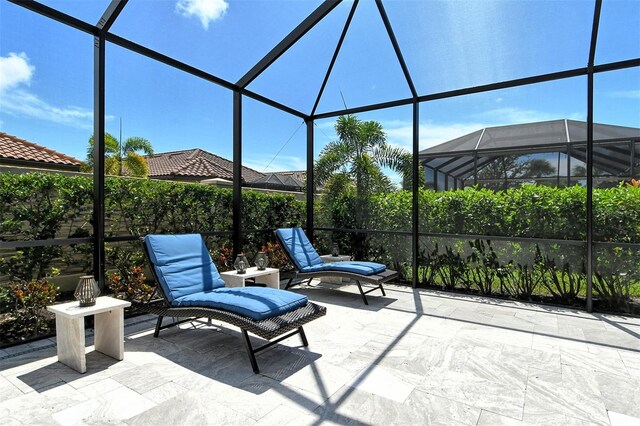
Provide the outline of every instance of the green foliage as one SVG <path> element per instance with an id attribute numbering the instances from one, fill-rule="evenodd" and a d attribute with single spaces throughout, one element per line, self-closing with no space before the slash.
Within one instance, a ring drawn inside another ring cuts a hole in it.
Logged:
<path id="1" fill-rule="evenodd" d="M 57 287 L 43 279 L 26 281 L 24 280 L 9 283 L 5 290 L 4 300 L 11 306 L 9 319 L 3 322 L 0 328 L 2 332 L 2 339 L 3 343 L 35 336 L 39 334 L 46 334 L 50 329 L 51 325 L 45 316 L 46 314 L 46 306 L 54 303 L 57 295 Z"/>
<path id="2" fill-rule="evenodd" d="M 153 293 L 153 287 L 146 281 L 146 277 L 142 270 L 141 266 L 130 267 L 130 268 L 124 272 L 117 272 L 109 274 L 107 281 L 110 289 L 117 297 L 127 300 L 139 302 L 147 302 Z"/>
<path id="3" fill-rule="evenodd" d="M 336 173 L 340 173 L 353 179 L 357 197 L 367 197 L 371 194 L 390 191 L 392 187 L 390 180 L 382 173 L 381 168 L 385 167 L 390 168 L 402 174 L 404 184 L 408 185 L 411 180 L 407 177 L 412 175 L 412 155 L 404 149 L 387 145 L 386 136 L 381 124 L 375 121 L 361 121 L 354 115 L 347 115 L 338 118 L 334 126 L 339 140 L 328 143 L 323 149 L 315 165 L 315 185 L 324 186 Z"/>
<path id="4" fill-rule="evenodd" d="M 0 174 L 0 234 L 7 240 L 42 240 L 67 237 L 76 237 L 89 235 L 90 226 L 88 222 L 91 215 L 92 185 L 91 180 L 86 178 L 71 178 L 63 175 L 30 173 L 31 174 Z M 0 274 L 8 275 L 10 279 L 32 280 L 46 277 L 48 267 L 52 260 L 62 255 L 61 247 L 23 247 L 11 256 L 0 258 Z"/>
<path id="5" fill-rule="evenodd" d="M 147 139 L 140 137 L 130 137 L 121 143 L 112 135 L 106 132 L 105 137 L 105 173 L 109 175 L 128 176 L 142 177 L 147 176 L 149 167 L 147 161 L 139 152 L 149 155 L 153 155 L 153 149 L 151 144 Z M 86 163 L 87 172 L 93 165 L 94 138 L 92 134 L 88 142 Z"/>
<path id="6" fill-rule="evenodd" d="M 466 287 L 470 289 L 475 285 L 482 294 L 491 295 L 494 283 L 500 265 L 497 254 L 494 250 L 490 240 L 487 241 L 476 239 L 469 242 L 471 253 L 467 258 L 465 267 L 463 273 L 463 281 Z"/>
<path id="7" fill-rule="evenodd" d="M 524 186 L 496 192 L 488 189 L 467 188 L 463 190 L 440 192 L 421 190 L 418 195 L 421 230 L 442 237 L 421 237 L 419 264 L 419 283 L 450 288 L 462 288 L 488 294 L 499 292 L 515 297 L 529 299 L 535 296 L 545 296 L 562 303 L 573 304 L 584 295 L 586 284 L 585 249 L 574 244 L 526 243 L 493 240 L 481 236 L 493 236 L 582 241 L 586 240 L 586 189 L 579 186 L 560 188 L 535 185 Z M 640 188 L 629 184 L 614 188 L 594 190 L 594 228 L 596 247 L 595 253 L 594 296 L 618 306 L 634 295 L 639 295 L 640 281 L 640 258 L 637 247 L 616 247 L 615 243 L 640 243 Z M 371 234 L 363 241 L 356 241 L 354 236 L 363 234 L 333 232 L 332 240 L 338 241 L 342 252 L 356 254 L 356 258 L 377 260 L 401 271 L 406 279 L 410 278 L 411 246 L 410 237 L 386 234 Z M 406 190 L 374 195 L 367 200 L 369 212 L 367 229 L 383 231 L 411 231 L 412 194 Z M 355 229 L 354 215 L 360 201 L 354 194 L 331 195 L 327 194 L 317 202 L 323 226 Z M 613 244 L 600 247 L 598 243 Z"/>
<path id="8" fill-rule="evenodd" d="M 115 177 L 105 179 L 106 236 L 143 235 L 150 233 L 212 233 L 232 230 L 232 194 L 230 190 L 196 184 Z M 6 241 L 35 240 L 69 237 L 91 236 L 92 198 L 92 178 L 83 176 L 68 176 L 53 174 L 0 174 L 0 233 Z M 301 226 L 305 217 L 305 203 L 289 195 L 267 194 L 247 190 L 243 195 L 244 199 L 242 214 L 246 230 L 269 229 L 285 226 Z M 12 279 L 31 279 L 44 277 L 51 272 L 52 262 L 63 254 L 60 247 L 24 247 L 0 258 L 0 273 Z M 114 245 L 108 243 L 106 252 L 107 264 L 123 277 L 131 268 L 141 264 L 143 258 L 139 242 Z M 213 250 L 230 246 L 228 239 L 207 239 Z M 248 244 L 255 244 L 259 248 L 266 242 L 250 233 Z M 89 260 L 92 253 L 86 253 Z"/>

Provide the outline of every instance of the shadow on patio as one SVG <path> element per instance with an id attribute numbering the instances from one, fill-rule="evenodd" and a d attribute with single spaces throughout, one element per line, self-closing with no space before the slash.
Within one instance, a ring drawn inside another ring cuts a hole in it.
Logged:
<path id="1" fill-rule="evenodd" d="M 583 422 L 607 425 L 624 416 L 640 417 L 640 397 L 635 390 L 640 376 L 640 319 L 601 314 L 595 315 L 568 309 L 439 292 L 389 285 L 387 297 L 370 297 L 371 306 L 364 306 L 356 293 L 303 287 L 298 289 L 329 308 L 326 318 L 308 324 L 309 348 L 301 348 L 294 337 L 260 355 L 261 374 L 253 375 L 237 331 L 204 322 L 188 323 L 162 333 L 159 339 L 152 338 L 153 317 L 140 317 L 129 320 L 125 329 L 125 361 L 117 362 L 94 351 L 87 355 L 88 373 L 81 375 L 56 362 L 54 346 L 0 360 L 0 413 L 11 423 L 55 423 L 59 424 L 119 422 L 123 424 L 396 424 L 562 424 Z"/>

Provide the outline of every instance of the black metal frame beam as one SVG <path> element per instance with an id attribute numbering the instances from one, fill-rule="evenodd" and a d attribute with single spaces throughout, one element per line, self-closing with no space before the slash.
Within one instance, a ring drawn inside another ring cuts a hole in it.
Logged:
<path id="1" fill-rule="evenodd" d="M 104 33 L 108 31 L 111 27 L 123 9 L 127 5 L 128 0 L 112 0 L 107 8 L 101 17 L 96 26 L 100 31 Z"/>
<path id="2" fill-rule="evenodd" d="M 91 244 L 95 241 L 93 237 L 84 237 L 80 238 L 58 238 L 43 240 L 12 241 L 0 241 L 0 250 L 9 249 L 15 249 L 27 247 L 41 247 L 62 246 L 66 246 L 80 244 Z"/>
<path id="3" fill-rule="evenodd" d="M 201 70 L 178 60 L 153 50 L 127 39 L 111 33 L 106 34 L 107 41 L 126 49 L 162 63 L 169 66 L 218 85 L 233 91 L 238 90 L 237 86 L 232 83 Z"/>
<path id="4" fill-rule="evenodd" d="M 326 0 L 294 29 L 268 53 L 242 77 L 236 83 L 238 87 L 244 89 L 256 78 L 274 62 L 328 14 L 336 7 L 340 4 L 342 0 Z"/>
<path id="5" fill-rule="evenodd" d="M 72 16 L 59 11 L 58 10 L 32 0 L 8 0 L 8 1 L 31 11 L 59 22 L 71 27 L 92 35 L 98 35 L 98 28 L 90 24 Z"/>
<path id="6" fill-rule="evenodd" d="M 321 98 L 336 61 L 345 38 L 356 10 L 359 0 L 355 0 L 352 6 L 342 31 L 326 73 L 315 101 L 311 113 L 311 117 L 315 114 Z"/>
<path id="7" fill-rule="evenodd" d="M 240 89 L 240 92 L 245 96 L 253 99 L 282 111 L 303 119 L 305 121 L 310 119 L 310 116 L 288 106 L 254 92 L 247 89 Z"/>
<path id="8" fill-rule="evenodd" d="M 96 27 L 97 33 L 94 37 L 94 134 L 93 160 L 94 164 L 93 171 L 93 228 L 94 246 L 93 271 L 94 277 L 101 289 L 105 289 L 105 160 L 105 90 L 106 78 L 105 71 L 106 35 L 108 30 L 115 21 L 128 1 L 112 0 L 100 19 Z"/>
<path id="9" fill-rule="evenodd" d="M 419 96 L 417 101 L 424 102 L 466 95 L 522 86 L 587 75 L 588 71 L 587 67 L 545 74 L 484 85 L 465 88 L 432 94 Z M 374 104 L 341 110 L 334 111 L 317 114 L 312 114 L 312 119 L 321 119 L 330 118 L 342 115 L 360 113 L 406 105 L 413 103 L 412 97 L 398 100 Z M 618 70 L 640 66 L 640 58 L 593 66 L 593 73 L 605 72 Z"/>
<path id="10" fill-rule="evenodd" d="M 413 119 L 412 162 L 412 222 L 412 285 L 414 289 L 418 286 L 419 232 L 419 200 L 418 196 L 419 186 L 419 160 L 418 156 L 419 148 L 419 124 L 420 120 L 419 111 L 419 104 L 417 101 L 413 103 Z"/>
<path id="11" fill-rule="evenodd" d="M 593 120 L 594 74 L 595 58 L 602 0 L 596 0 L 595 5 L 588 64 L 587 83 L 587 159 L 586 163 L 587 173 L 587 180 L 586 184 L 587 188 L 586 213 L 587 217 L 586 226 L 586 247 L 587 251 L 586 255 L 587 259 L 586 305 L 586 310 L 591 313 L 593 309 L 592 291 L 594 266 L 593 259 Z"/>
<path id="12" fill-rule="evenodd" d="M 101 289 L 105 288 L 104 276 L 105 266 L 105 251 L 104 238 L 105 216 L 105 195 L 104 191 L 105 175 L 105 163 L 104 159 L 105 145 L 105 41 L 104 33 L 94 37 L 94 126 L 93 133 L 94 137 L 93 158 L 93 228 L 94 244 L 93 271 L 94 277 Z"/>
<path id="13" fill-rule="evenodd" d="M 306 233 L 311 243 L 314 243 L 314 195 L 315 191 L 314 178 L 314 123 L 311 119 L 306 122 L 306 160 L 307 164 L 306 181 Z"/>
<path id="14" fill-rule="evenodd" d="M 376 0 L 376 5 L 382 19 L 389 38 L 392 44 L 398 61 L 402 69 L 405 78 L 414 100 L 418 97 L 414 84 L 407 66 L 396 38 L 391 24 L 389 20 L 381 0 Z"/>
<path id="15" fill-rule="evenodd" d="M 146 47 L 124 38 L 110 33 L 106 35 L 107 41 L 126 49 L 162 63 L 187 73 L 235 92 L 239 91 L 246 96 L 293 115 L 308 120 L 309 116 L 301 112 L 283 104 L 246 89 L 242 89 L 230 82 L 173 58 L 150 49 Z"/>
<path id="16" fill-rule="evenodd" d="M 241 232 L 242 226 L 242 219 L 241 215 L 242 209 L 242 94 L 238 91 L 233 91 L 233 175 L 232 214 L 233 232 L 232 236 L 233 252 L 233 259 L 235 259 L 242 250 L 242 236 Z"/>

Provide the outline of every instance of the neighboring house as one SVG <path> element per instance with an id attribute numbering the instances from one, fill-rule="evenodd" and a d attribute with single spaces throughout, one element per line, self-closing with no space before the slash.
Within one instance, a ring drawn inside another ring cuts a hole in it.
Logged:
<path id="1" fill-rule="evenodd" d="M 175 151 L 163 153 L 159 153 L 145 157 L 149 165 L 149 170 L 148 177 L 155 179 L 163 179 L 181 181 L 200 181 L 210 179 L 221 179 L 233 181 L 233 162 L 224 158 L 198 148 L 187 150 Z M 261 178 L 265 175 L 248 167 L 242 167 L 242 177 L 243 183 L 250 182 Z"/>
<path id="2" fill-rule="evenodd" d="M 286 191 L 303 192 L 305 188 L 306 173 L 303 171 L 286 171 L 282 172 L 275 172 L 267 174 L 260 178 L 248 183 L 248 186 L 255 188 L 259 188 L 279 190 Z"/>
<path id="3" fill-rule="evenodd" d="M 7 166 L 36 168 L 63 171 L 79 172 L 82 164 L 80 160 L 45 147 L 0 131 L 0 165 Z"/>

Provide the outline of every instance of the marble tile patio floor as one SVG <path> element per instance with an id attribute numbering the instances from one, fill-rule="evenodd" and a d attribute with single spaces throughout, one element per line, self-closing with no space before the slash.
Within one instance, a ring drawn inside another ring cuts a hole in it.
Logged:
<path id="1" fill-rule="evenodd" d="M 118 362 L 88 348 L 86 374 L 79 374 L 56 361 L 54 338 L 0 351 L 0 423 L 4 425 L 40 424 L 45 425 L 113 424 L 120 425 L 309 425 L 334 424 L 417 425 L 640 425 L 640 318 L 591 314 L 582 311 L 388 285 L 386 298 L 370 294 L 370 306 L 364 306 L 354 286 L 313 285 L 294 289 L 327 306 L 328 314 L 305 327 L 310 346 L 303 348 L 296 336 L 258 355 L 261 374 L 252 374 L 238 330 L 224 324 L 188 323 L 162 332 L 159 339 L 151 336 L 155 318 L 146 316 L 128 319 L 125 328 L 125 360 Z M 89 330 L 86 343 L 93 344 Z"/>

